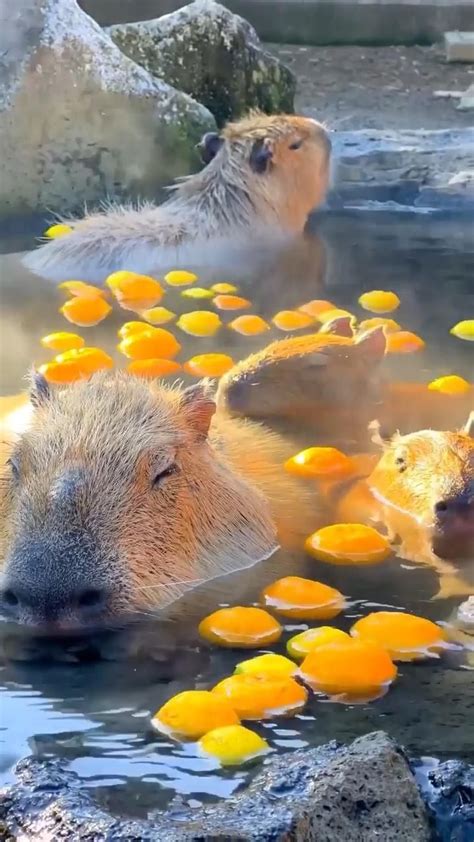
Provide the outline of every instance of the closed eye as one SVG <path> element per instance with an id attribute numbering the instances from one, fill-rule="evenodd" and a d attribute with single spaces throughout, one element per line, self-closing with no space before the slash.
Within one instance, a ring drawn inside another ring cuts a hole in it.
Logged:
<path id="1" fill-rule="evenodd" d="M 295 150 L 299 149 L 302 145 L 303 143 L 303 139 L 302 139 L 295 141 L 289 145 L 289 149 L 291 150 Z"/>
<path id="2" fill-rule="evenodd" d="M 163 480 L 172 475 L 178 472 L 178 466 L 174 463 L 163 470 L 155 474 L 152 483 L 152 487 L 155 488 L 159 486 Z"/>
<path id="3" fill-rule="evenodd" d="M 10 457 L 6 462 L 6 464 L 10 467 L 12 475 L 15 480 L 19 479 L 20 472 L 18 460 L 14 457 Z"/>

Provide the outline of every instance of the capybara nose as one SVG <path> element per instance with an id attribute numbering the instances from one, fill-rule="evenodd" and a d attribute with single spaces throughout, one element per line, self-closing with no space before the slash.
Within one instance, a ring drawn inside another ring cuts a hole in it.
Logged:
<path id="1" fill-rule="evenodd" d="M 434 509 L 436 517 L 441 520 L 445 520 L 452 516 L 459 517 L 474 517 L 474 498 L 467 494 L 461 494 L 454 497 L 442 499 L 435 504 Z"/>
<path id="2" fill-rule="evenodd" d="M 68 627 L 81 627 L 93 624 L 105 610 L 108 602 L 108 593 L 105 589 L 98 587 L 79 588 L 70 590 L 62 588 L 59 593 L 55 591 L 39 593 L 37 589 L 29 589 L 25 583 L 7 579 L 0 593 L 0 601 L 1 611 L 6 618 L 14 620 L 23 624 L 40 627 L 54 625 Z"/>

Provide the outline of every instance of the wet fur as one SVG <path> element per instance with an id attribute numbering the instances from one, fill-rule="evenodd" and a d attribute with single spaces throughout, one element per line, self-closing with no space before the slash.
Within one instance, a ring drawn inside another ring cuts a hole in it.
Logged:
<path id="1" fill-rule="evenodd" d="M 330 142 L 323 127 L 306 118 L 282 115 L 270 117 L 256 113 L 228 127 L 222 133 L 222 143 L 217 154 L 201 172 L 182 179 L 171 188 L 172 196 L 160 206 L 147 203 L 137 207 L 106 205 L 100 213 L 87 214 L 83 220 L 62 219 L 74 229 L 72 233 L 46 243 L 25 258 L 25 264 L 37 274 L 54 279 L 78 275 L 99 281 L 112 271 L 125 268 L 142 271 L 183 265 L 192 266 L 193 259 L 211 259 L 211 251 L 219 244 L 223 250 L 239 241 L 272 239 L 302 231 L 309 212 L 324 200 L 329 174 Z M 251 168 L 250 161 L 253 145 L 264 141 L 272 146 L 272 158 L 268 172 L 258 175 Z M 307 147 L 300 151 L 288 152 L 288 140 L 296 136 L 306 141 Z"/>

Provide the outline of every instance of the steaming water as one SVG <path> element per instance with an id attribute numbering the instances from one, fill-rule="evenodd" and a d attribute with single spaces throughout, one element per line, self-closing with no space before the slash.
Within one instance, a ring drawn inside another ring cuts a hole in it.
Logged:
<path id="1" fill-rule="evenodd" d="M 80 663 L 4 661 L 1 671 L 0 782 L 13 781 L 13 765 L 26 754 L 63 757 L 102 803 L 121 814 L 144 815 L 167 804 L 177 794 L 192 806 L 206 799 L 227 796 L 247 782 L 256 769 L 220 771 L 214 763 L 199 757 L 194 744 L 177 745 L 150 732 L 149 715 L 178 690 L 208 687 L 229 673 L 246 654 L 197 647 L 194 635 L 197 617 L 238 596 L 239 602 L 255 602 L 262 586 L 281 575 L 293 573 L 327 581 L 350 596 L 350 609 L 333 623 L 347 629 L 357 617 L 380 607 L 406 609 L 437 620 L 446 620 L 460 599 L 433 601 L 438 579 L 431 569 L 397 560 L 369 569 L 334 568 L 282 550 L 279 555 L 251 570 L 225 580 L 218 599 L 208 587 L 195 592 L 179 624 L 181 639 L 176 653 L 165 668 L 155 651 L 176 643 L 177 622 L 169 622 L 138 631 L 148 657 L 126 662 L 82 658 Z M 376 288 L 395 289 L 403 303 L 395 318 L 427 339 L 427 351 L 398 362 L 396 375 L 422 381 L 451 372 L 473 378 L 473 347 L 450 336 L 448 330 L 458 320 L 474 316 L 474 243 L 467 219 L 348 214 L 321 219 L 311 241 L 297 247 L 277 264 L 260 268 L 257 276 L 245 278 L 236 266 L 217 276 L 201 275 L 201 284 L 236 278 L 264 317 L 312 298 L 329 297 L 342 307 L 354 308 L 361 291 Z M 370 705 L 348 706 L 311 700 L 302 716 L 254 726 L 279 751 L 324 743 L 330 739 L 349 740 L 369 730 L 383 728 L 405 745 L 413 757 L 464 757 L 474 761 L 474 724 L 472 713 L 473 672 L 465 652 L 417 665 L 400 664 L 400 678 L 384 699 Z M 62 326 L 55 312 L 60 300 L 54 287 L 27 274 L 13 252 L 31 247 L 31 242 L 4 242 L 0 268 L 2 284 L 2 361 L 0 377 L 2 394 L 18 393 L 27 366 L 47 358 L 39 349 L 39 337 Z M 183 337 L 184 356 L 213 349 L 224 350 L 237 358 L 262 345 L 271 335 L 249 340 L 224 331 L 211 341 Z M 85 332 L 93 343 L 113 350 L 119 316 Z M 273 650 L 284 652 L 284 640 L 307 625 L 288 623 L 282 643 Z M 172 309 L 194 309 L 173 293 L 165 303 Z M 302 441 L 314 444 L 310 430 L 302 430 Z M 474 560 L 466 563 L 464 572 L 473 577 Z"/>

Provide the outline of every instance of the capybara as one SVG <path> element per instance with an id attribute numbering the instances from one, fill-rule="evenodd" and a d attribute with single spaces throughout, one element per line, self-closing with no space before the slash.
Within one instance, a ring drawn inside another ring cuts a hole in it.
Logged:
<path id="1" fill-rule="evenodd" d="M 379 368 L 384 356 L 386 343 L 383 328 L 375 328 L 354 338 L 321 333 L 296 336 L 276 341 L 237 364 L 220 381 L 217 394 L 218 406 L 233 415 L 275 421 L 282 418 L 314 423 L 316 435 L 329 435 L 333 440 L 339 435 L 350 437 L 363 429 L 365 435 L 367 424 L 375 410 L 379 386 Z"/>
<path id="2" fill-rule="evenodd" d="M 71 233 L 46 243 L 25 258 L 26 265 L 39 275 L 57 280 L 78 276 L 99 281 L 110 272 L 124 268 L 144 272 L 159 268 L 213 263 L 221 245 L 229 257 L 229 249 L 249 243 L 278 242 L 303 231 L 309 213 L 323 202 L 328 187 L 330 164 L 330 140 L 323 126 L 311 118 L 289 115 L 269 116 L 256 112 L 237 122 L 229 124 L 219 135 L 210 133 L 204 136 L 202 143 L 203 170 L 177 182 L 170 198 L 158 207 L 149 203 L 137 208 L 121 206 L 108 208 L 103 212 L 88 215 L 82 220 L 65 220 L 73 229 Z"/>
<path id="3" fill-rule="evenodd" d="M 445 596 L 472 592 L 474 575 L 474 414 L 471 414 L 463 430 L 459 432 L 424 430 L 401 436 L 397 434 L 385 440 L 377 432 L 374 438 L 384 449 L 368 477 L 355 478 L 339 488 L 335 485 L 331 490 L 337 518 L 342 520 L 353 519 L 368 523 L 380 523 L 392 540 L 398 542 L 398 554 L 410 560 L 430 564 L 440 573 L 440 595 Z"/>
<path id="4" fill-rule="evenodd" d="M 382 326 L 348 336 L 349 320 L 341 317 L 331 325 L 337 334 L 321 332 L 278 340 L 233 368 L 220 382 L 217 399 L 232 415 L 263 420 L 282 418 L 300 420 L 309 419 L 316 424 L 315 432 L 322 437 L 328 434 L 332 439 L 362 436 L 359 444 L 364 445 L 368 423 L 376 416 L 384 428 L 406 432 L 422 428 L 455 429 L 463 424 L 473 405 L 474 389 L 463 394 L 452 396 L 429 390 L 425 384 L 387 380 L 382 364 L 386 350 L 386 337 Z M 331 377 L 326 377 L 327 361 L 331 360 Z"/>
<path id="5" fill-rule="evenodd" d="M 28 427 L 12 447 L 2 482 L 2 516 L 6 558 L 2 589 L 2 612 L 8 617 L 37 628 L 71 630 L 94 624 L 106 624 L 125 615 L 169 604 L 195 584 L 249 566 L 271 555 L 281 539 L 290 544 L 298 531 L 298 545 L 317 520 L 316 496 L 296 480 L 286 478 L 281 466 L 294 447 L 256 423 L 228 418 L 221 412 L 214 417 L 215 404 L 206 384 L 187 388 L 150 385 L 126 373 L 100 374 L 62 389 L 52 389 L 41 375 L 35 375 L 31 393 L 32 412 Z"/>

